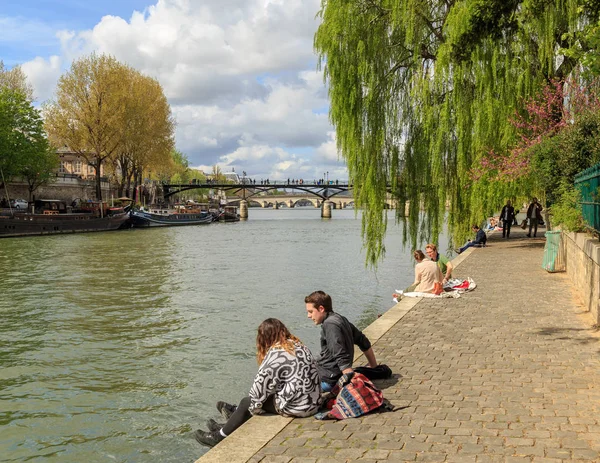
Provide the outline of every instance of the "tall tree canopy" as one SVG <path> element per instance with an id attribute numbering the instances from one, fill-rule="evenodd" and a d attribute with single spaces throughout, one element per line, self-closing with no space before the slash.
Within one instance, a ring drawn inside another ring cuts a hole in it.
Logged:
<path id="1" fill-rule="evenodd" d="M 20 66 L 15 66 L 10 69 L 6 68 L 2 60 L 0 60 L 0 88 L 7 88 L 11 90 L 17 91 L 27 98 L 26 99 L 32 102 L 34 98 L 32 85 L 28 82 L 26 77 Z"/>
<path id="2" fill-rule="evenodd" d="M 111 56 L 93 54 L 73 62 L 70 71 L 59 78 L 56 101 L 46 105 L 45 110 L 46 127 L 53 142 L 58 145 L 65 145 L 85 158 L 96 170 L 96 198 L 102 199 L 100 169 L 104 164 L 109 171 L 112 164 L 120 174 L 119 189 L 128 189 L 133 179 L 139 181 L 143 171 L 159 158 L 169 158 L 173 145 L 174 124 L 168 103 L 158 82 L 119 62 Z"/>
<path id="3" fill-rule="evenodd" d="M 364 208 L 363 226 L 368 262 L 375 263 L 384 252 L 383 239 L 387 226 L 384 204 L 387 186 L 391 185 L 400 202 L 399 211 L 404 211 L 403 202 L 410 201 L 409 212 L 404 229 L 405 238 L 415 244 L 421 240 L 435 240 L 441 231 L 448 206 L 448 229 L 455 240 L 464 240 L 472 223 L 478 223 L 500 206 L 504 198 L 531 193 L 537 185 L 520 182 L 491 183 L 487 177 L 473 178 L 472 168 L 491 152 L 507 153 L 516 142 L 516 130 L 511 121 L 524 100 L 536 93 L 545 83 L 568 76 L 593 46 L 593 27 L 598 21 L 599 1 L 588 0 L 323 0 L 320 14 L 322 22 L 315 36 L 315 45 L 329 85 L 331 120 L 336 129 L 338 148 L 347 162 L 350 176 L 355 186 L 355 202 Z"/>
<path id="4" fill-rule="evenodd" d="M 117 150 L 117 155 L 114 160 L 115 171 L 119 174 L 118 185 L 120 197 L 124 194 L 128 196 L 141 182 L 143 171 L 156 171 L 163 166 L 166 160 L 170 161 L 171 153 L 174 148 L 174 132 L 175 124 L 171 114 L 171 109 L 161 86 L 158 81 L 130 68 L 124 85 L 128 88 L 125 98 L 125 105 L 120 124 L 123 131 L 122 142 Z"/>
<path id="5" fill-rule="evenodd" d="M 0 186 L 5 181 L 7 182 L 17 176 L 26 178 L 35 177 L 33 184 L 29 183 L 31 192 L 40 185 L 48 181 L 49 175 L 57 165 L 57 157 L 55 152 L 48 143 L 39 111 L 34 108 L 26 96 L 18 91 L 0 86 L 0 169 L 2 173 L 0 180 Z"/>
<path id="6" fill-rule="evenodd" d="M 101 179 L 101 167 L 105 160 L 113 156 L 121 143 L 123 133 L 120 124 L 125 105 L 124 103 L 126 90 L 123 85 L 126 80 L 127 68 L 111 56 L 93 54 L 73 62 L 70 71 L 60 77 L 56 92 L 56 101 L 47 103 L 44 109 L 46 128 L 52 142 L 58 146 L 66 146 L 86 159 L 89 164 L 94 166 L 96 173 L 96 199 L 102 200 Z"/>

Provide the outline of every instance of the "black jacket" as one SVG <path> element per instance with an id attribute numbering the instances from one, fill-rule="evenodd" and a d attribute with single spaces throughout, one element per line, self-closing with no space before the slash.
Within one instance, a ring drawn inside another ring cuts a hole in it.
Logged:
<path id="1" fill-rule="evenodd" d="M 500 216 L 500 217 L 504 222 L 505 218 L 505 213 L 508 209 L 508 218 L 506 219 L 507 223 L 511 224 L 514 219 L 515 215 L 514 211 L 514 207 L 512 206 L 505 205 L 502 210 Z"/>
<path id="2" fill-rule="evenodd" d="M 370 348 L 371 344 L 367 337 L 343 316 L 334 312 L 329 312 L 327 316 L 321 325 L 321 352 L 317 362 L 317 366 L 321 380 L 331 384 L 335 383 L 342 374 L 342 370 L 352 367 L 355 343 L 364 352 Z"/>
<path id="3" fill-rule="evenodd" d="M 483 230 L 481 229 L 479 229 L 476 234 L 476 236 L 474 242 L 476 244 L 485 244 L 487 241 L 487 236 Z"/>

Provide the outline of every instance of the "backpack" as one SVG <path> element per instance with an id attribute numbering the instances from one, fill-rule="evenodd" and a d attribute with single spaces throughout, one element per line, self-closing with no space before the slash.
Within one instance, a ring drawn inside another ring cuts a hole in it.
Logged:
<path id="1" fill-rule="evenodd" d="M 379 408 L 384 402 L 382 391 L 377 388 L 368 378 L 359 373 L 355 373 L 350 382 L 345 385 L 341 389 L 336 385 L 332 391 L 332 395 L 338 395 L 326 402 L 325 408 L 329 410 L 314 415 L 318 419 L 336 419 L 338 420 L 357 417 Z"/>

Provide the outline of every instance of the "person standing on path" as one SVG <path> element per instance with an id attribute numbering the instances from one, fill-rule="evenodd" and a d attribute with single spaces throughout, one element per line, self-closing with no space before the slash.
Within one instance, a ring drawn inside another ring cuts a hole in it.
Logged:
<path id="1" fill-rule="evenodd" d="M 531 232 L 533 226 L 534 232 L 533 237 L 536 237 L 539 220 L 543 217 L 541 217 L 542 206 L 538 202 L 537 198 L 534 197 L 531 204 L 529 206 L 527 212 L 527 217 L 529 221 L 529 232 L 526 236 L 531 238 Z"/>
<path id="2" fill-rule="evenodd" d="M 514 208 L 509 199 L 504 206 L 501 212 L 501 217 L 503 221 L 503 238 L 509 238 L 510 234 L 511 225 L 512 225 L 515 218 Z"/>
<path id="3" fill-rule="evenodd" d="M 443 275 L 443 279 L 442 283 L 444 284 L 451 279 L 453 268 L 452 264 L 447 257 L 438 253 L 437 245 L 430 243 L 426 245 L 426 252 L 428 256 L 432 261 L 437 263 Z"/>
<path id="4" fill-rule="evenodd" d="M 323 291 L 316 291 L 305 297 L 306 308 L 308 317 L 317 325 L 321 325 L 321 352 L 317 360 L 317 367 L 323 392 L 329 392 L 343 374 L 349 374 L 353 372 L 354 345 L 357 345 L 366 357 L 371 368 L 377 367 L 376 359 L 369 339 L 343 316 L 333 311 L 331 297 Z"/>

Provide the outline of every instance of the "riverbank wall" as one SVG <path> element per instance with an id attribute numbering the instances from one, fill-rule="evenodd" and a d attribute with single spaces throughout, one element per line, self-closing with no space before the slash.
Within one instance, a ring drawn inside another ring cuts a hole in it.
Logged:
<path id="1" fill-rule="evenodd" d="M 575 288 L 584 306 L 589 311 L 593 324 L 600 325 L 600 241 L 585 233 L 572 233 L 563 232 L 562 236 L 566 255 L 566 270 L 571 282 Z"/>

